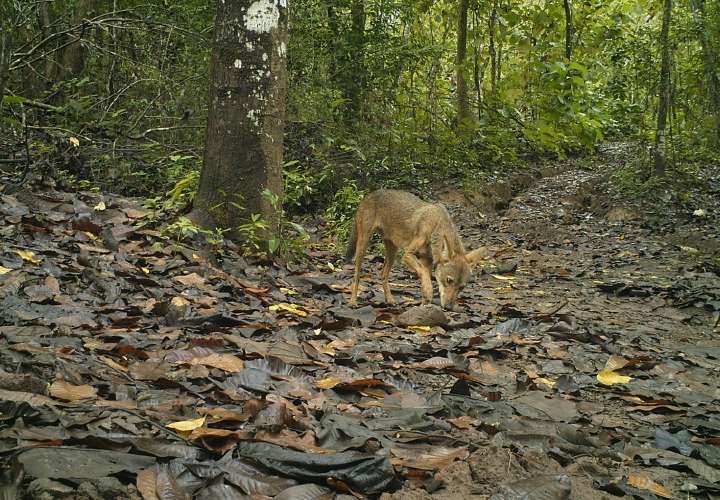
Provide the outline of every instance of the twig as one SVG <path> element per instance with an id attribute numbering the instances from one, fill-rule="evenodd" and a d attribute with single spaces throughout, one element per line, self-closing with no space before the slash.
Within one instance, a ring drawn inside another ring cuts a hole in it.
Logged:
<path id="1" fill-rule="evenodd" d="M 137 140 L 146 138 L 149 133 L 156 132 L 161 132 L 174 130 L 185 129 L 197 129 L 203 127 L 199 125 L 189 125 L 185 126 L 161 127 L 151 128 L 146 130 L 140 134 L 136 135 L 127 135 L 127 138 Z"/>

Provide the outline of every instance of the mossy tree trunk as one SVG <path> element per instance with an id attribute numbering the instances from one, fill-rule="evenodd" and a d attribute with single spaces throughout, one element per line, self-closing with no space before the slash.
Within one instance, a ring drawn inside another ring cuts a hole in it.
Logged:
<path id="1" fill-rule="evenodd" d="M 205 157 L 191 219 L 203 226 L 229 228 L 232 232 L 252 214 L 260 214 L 271 224 L 277 217 L 274 206 L 261 194 L 265 189 L 282 196 L 282 172 L 283 132 L 287 83 L 286 57 L 287 37 L 287 0 L 218 0 L 214 33 Z"/>

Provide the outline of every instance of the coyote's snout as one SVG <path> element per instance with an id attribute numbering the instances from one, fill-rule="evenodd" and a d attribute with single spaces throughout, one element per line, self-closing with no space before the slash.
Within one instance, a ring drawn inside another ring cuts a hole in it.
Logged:
<path id="1" fill-rule="evenodd" d="M 476 263 L 480 260 L 482 251 L 477 249 L 466 254 L 461 239 L 444 205 L 427 203 L 407 192 L 392 190 L 379 190 L 367 195 L 360 204 L 355 219 L 355 223 L 346 255 L 349 262 L 354 254 L 355 268 L 351 291 L 350 305 L 356 306 L 361 267 L 366 248 L 375 230 L 382 233 L 385 246 L 385 261 L 382 273 L 383 288 L 386 302 L 395 304 L 389 286 L 389 275 L 398 250 L 404 250 L 403 262 L 419 276 L 422 288 L 423 304 L 431 303 L 433 294 L 431 273 L 433 269 L 439 289 L 441 306 L 445 308 L 452 307 L 466 284 Z"/>

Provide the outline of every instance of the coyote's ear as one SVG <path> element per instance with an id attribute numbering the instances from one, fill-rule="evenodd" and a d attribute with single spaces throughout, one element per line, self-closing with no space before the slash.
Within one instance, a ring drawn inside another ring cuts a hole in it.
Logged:
<path id="1" fill-rule="evenodd" d="M 481 247 L 466 253 L 466 258 L 471 268 L 474 268 L 482 259 L 486 258 L 489 254 L 487 247 Z"/>

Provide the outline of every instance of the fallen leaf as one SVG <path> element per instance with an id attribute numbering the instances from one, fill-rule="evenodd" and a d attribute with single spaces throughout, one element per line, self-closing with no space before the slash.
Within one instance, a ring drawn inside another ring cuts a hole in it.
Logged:
<path id="1" fill-rule="evenodd" d="M 280 311 L 278 310 L 286 311 L 301 317 L 306 317 L 309 313 L 301 309 L 297 305 L 290 303 L 277 303 L 269 306 L 269 311 Z"/>
<path id="2" fill-rule="evenodd" d="M 68 140 L 70 144 L 74 147 L 78 148 L 80 143 L 79 139 L 73 136 L 70 136 Z"/>
<path id="3" fill-rule="evenodd" d="M 49 389 L 50 395 L 55 398 L 66 401 L 76 401 L 88 399 L 93 399 L 97 397 L 97 393 L 96 389 L 89 385 L 74 385 L 62 380 L 56 380 L 51 385 Z"/>
<path id="4" fill-rule="evenodd" d="M 102 211 L 106 210 L 106 205 L 104 201 L 102 200 L 92 208 L 96 211 Z"/>
<path id="5" fill-rule="evenodd" d="M 8 273 L 12 271 L 13 270 L 2 266 L 0 266 L 0 275 L 3 275 Z"/>
<path id="6" fill-rule="evenodd" d="M 316 386 L 321 389 L 330 389 L 343 382 L 339 378 L 333 377 L 327 377 L 316 382 Z"/>
<path id="7" fill-rule="evenodd" d="M 608 370 L 601 370 L 597 375 L 597 379 L 601 384 L 609 386 L 617 384 L 625 384 L 631 381 L 632 377 L 621 375 L 616 372 Z"/>
<path id="8" fill-rule="evenodd" d="M 628 484 L 636 488 L 649 491 L 663 498 L 673 498 L 672 494 L 668 489 L 646 476 L 635 474 L 630 474 L 627 480 Z"/>
<path id="9" fill-rule="evenodd" d="M 227 372 L 236 373 L 242 371 L 244 368 L 244 362 L 239 358 L 230 354 L 223 354 L 215 353 L 207 356 L 189 359 L 186 363 L 192 365 L 202 365 L 220 369 Z"/>
<path id="10" fill-rule="evenodd" d="M 16 253 L 24 260 L 31 263 L 35 264 L 39 264 L 42 260 L 36 257 L 35 258 L 35 253 L 31 251 L 27 250 L 16 250 Z"/>
<path id="11" fill-rule="evenodd" d="M 203 426 L 207 417 L 204 416 L 197 419 L 188 420 L 175 422 L 170 424 L 167 424 L 166 427 L 183 432 L 190 432 Z"/>

